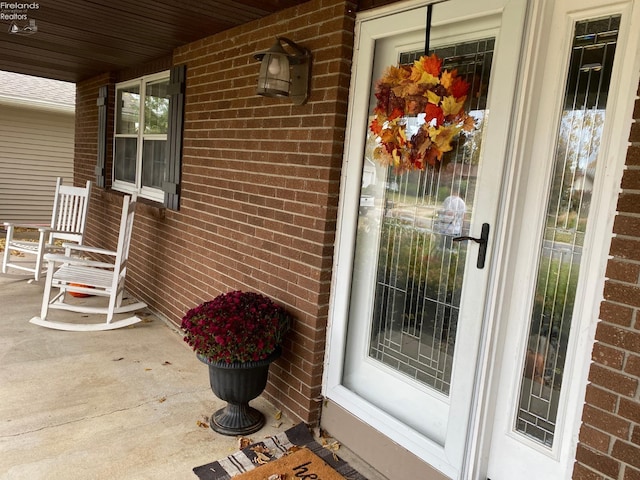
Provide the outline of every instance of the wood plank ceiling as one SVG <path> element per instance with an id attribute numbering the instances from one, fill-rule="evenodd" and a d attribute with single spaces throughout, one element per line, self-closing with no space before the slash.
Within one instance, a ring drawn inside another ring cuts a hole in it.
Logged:
<path id="1" fill-rule="evenodd" d="M 258 19 L 280 10 L 300 4 L 307 0 L 56 0 L 37 0 L 37 8 L 22 9 L 11 7 L 12 2 L 27 4 L 27 0 L 6 0 L 0 13 L 0 45 L 0 70 L 72 82 L 77 82 L 107 71 L 116 71 L 166 56 L 176 47 L 247 22 Z M 34 20 L 38 32 L 24 35 L 24 27 L 29 25 L 29 20 Z M 14 21 L 16 33 L 9 33 Z"/>

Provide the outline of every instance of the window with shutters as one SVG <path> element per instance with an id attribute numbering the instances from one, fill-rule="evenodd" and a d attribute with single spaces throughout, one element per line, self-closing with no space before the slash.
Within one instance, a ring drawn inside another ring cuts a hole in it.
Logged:
<path id="1" fill-rule="evenodd" d="M 169 124 L 170 90 L 170 72 L 166 71 L 116 85 L 115 125 L 113 175 L 113 188 L 128 193 L 135 193 L 144 198 L 160 202 L 164 201 L 165 195 L 163 184 L 167 176 L 167 151 Z"/>
<path id="2" fill-rule="evenodd" d="M 102 188 L 111 187 L 122 192 L 135 194 L 161 203 L 168 209 L 178 210 L 180 203 L 180 188 L 186 73 L 186 65 L 174 65 L 169 71 L 146 76 L 116 84 L 115 119 L 115 132 L 112 139 L 108 127 L 110 98 L 108 85 L 101 86 L 98 90 L 97 104 L 98 110 L 98 139 L 95 172 L 96 186 Z M 113 140 L 114 158 L 111 180 L 106 170 L 107 160 L 107 144 Z"/>

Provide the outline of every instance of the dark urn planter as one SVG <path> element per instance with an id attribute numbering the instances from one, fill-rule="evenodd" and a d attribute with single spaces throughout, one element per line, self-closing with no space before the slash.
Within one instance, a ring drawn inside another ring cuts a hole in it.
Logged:
<path id="1" fill-rule="evenodd" d="M 260 395 L 266 386 L 270 364 L 282 355 L 279 347 L 268 358 L 258 361 L 227 363 L 223 361 L 213 362 L 198 354 L 198 358 L 204 363 L 208 365 L 211 390 L 216 396 L 227 403 L 225 407 L 215 412 L 211 417 L 210 425 L 213 430 L 221 434 L 233 436 L 251 434 L 262 428 L 265 423 L 265 416 L 255 408 L 249 406 L 249 402 Z"/>

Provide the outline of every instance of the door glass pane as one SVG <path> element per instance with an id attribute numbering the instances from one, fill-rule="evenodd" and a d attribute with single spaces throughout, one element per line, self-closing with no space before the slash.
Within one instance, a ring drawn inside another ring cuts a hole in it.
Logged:
<path id="1" fill-rule="evenodd" d="M 374 262 L 376 266 L 368 357 L 389 366 L 395 371 L 445 395 L 449 394 L 464 268 L 467 250 L 467 242 L 453 242 L 453 236 L 469 234 L 469 226 L 472 215 L 486 104 L 486 95 L 495 40 L 489 39 L 439 48 L 434 51 L 444 60 L 443 69 L 457 69 L 459 74 L 472 85 L 464 107 L 476 120 L 477 131 L 460 138 L 452 151 L 445 154 L 444 165 L 438 170 L 418 171 L 396 174 L 392 167 L 382 167 L 372 159 L 377 137 L 370 133 L 367 140 L 363 170 L 353 277 L 354 286 L 372 283 L 366 266 Z M 421 56 L 422 52 L 407 52 L 400 55 L 400 63 L 409 64 Z M 352 294 L 351 310 L 367 308 L 362 298 Z M 419 120 L 412 116 L 406 122 L 418 124 Z M 345 377 L 345 384 L 350 388 L 349 379 Z"/>
<path id="2" fill-rule="evenodd" d="M 547 212 L 539 258 L 536 289 L 520 389 L 519 407 L 516 422 L 516 430 L 550 447 L 553 443 L 560 396 L 585 233 L 590 207 L 590 201 L 604 124 L 606 104 L 620 20 L 619 15 L 576 23 L 568 76 L 556 143 L 553 176 L 548 196 Z"/>

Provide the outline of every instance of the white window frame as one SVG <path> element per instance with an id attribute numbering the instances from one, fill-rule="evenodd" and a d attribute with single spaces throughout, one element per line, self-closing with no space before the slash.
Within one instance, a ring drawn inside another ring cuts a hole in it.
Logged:
<path id="1" fill-rule="evenodd" d="M 142 160 L 144 140 L 161 140 L 168 141 L 168 134 L 144 134 L 144 113 L 145 115 L 144 102 L 146 95 L 146 84 L 160 80 L 169 80 L 170 72 L 169 70 L 158 73 L 144 76 L 128 81 L 116 84 L 116 93 L 115 98 L 118 98 L 118 91 L 123 88 L 129 87 L 135 85 L 139 86 L 140 96 L 140 124 L 137 134 L 118 134 L 118 120 L 117 107 L 115 112 L 113 144 L 112 189 L 131 194 L 136 194 L 143 198 L 158 202 L 164 202 L 164 191 L 157 188 L 147 187 L 142 185 Z M 116 141 L 119 138 L 133 138 L 137 138 L 135 178 L 135 183 L 131 183 L 116 179 L 115 173 Z"/>

